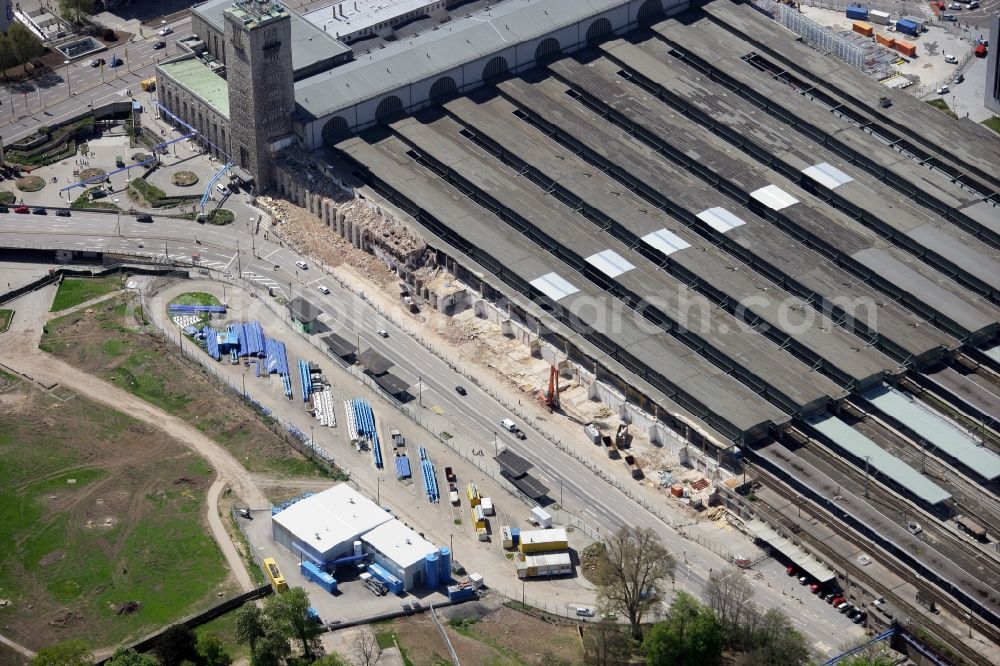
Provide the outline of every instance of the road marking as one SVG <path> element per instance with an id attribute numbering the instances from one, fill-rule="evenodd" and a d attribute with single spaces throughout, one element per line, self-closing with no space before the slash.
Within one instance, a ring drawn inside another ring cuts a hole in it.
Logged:
<path id="1" fill-rule="evenodd" d="M 275 254 L 280 251 L 281 248 L 276 249 L 265 256 L 264 255 L 263 259 L 268 259 Z"/>

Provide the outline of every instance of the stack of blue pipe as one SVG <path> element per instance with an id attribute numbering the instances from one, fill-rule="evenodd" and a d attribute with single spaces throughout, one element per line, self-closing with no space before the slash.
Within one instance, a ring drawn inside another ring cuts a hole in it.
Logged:
<path id="1" fill-rule="evenodd" d="M 429 501 L 434 502 L 438 502 L 440 497 L 439 491 L 434 473 L 433 466 L 427 455 L 425 447 L 419 447 L 418 451 L 420 457 L 425 489 Z"/>
<path id="2" fill-rule="evenodd" d="M 298 365 L 302 392 L 304 402 L 308 400 L 312 392 L 311 375 L 308 362 L 299 359 Z"/>
<path id="3" fill-rule="evenodd" d="M 225 314 L 227 310 L 225 305 L 184 305 L 174 304 L 169 306 L 169 313 L 172 315 L 197 314 L 207 313 L 210 314 Z"/>
<path id="4" fill-rule="evenodd" d="M 356 425 L 359 434 L 368 438 L 371 442 L 374 461 L 377 468 L 382 470 L 383 466 L 382 456 L 376 428 L 374 421 L 374 415 L 370 404 L 366 401 L 359 398 L 354 398 L 352 404 Z"/>
<path id="5" fill-rule="evenodd" d="M 244 325 L 247 342 L 247 348 L 244 355 L 253 356 L 263 356 L 265 352 L 265 338 L 263 329 L 260 323 L 256 321 L 252 321 Z"/>
<path id="6" fill-rule="evenodd" d="M 213 328 L 206 326 L 202 331 L 205 337 L 206 345 L 206 350 L 209 355 L 217 361 L 221 359 L 221 353 L 220 355 L 217 339 L 217 333 Z"/>

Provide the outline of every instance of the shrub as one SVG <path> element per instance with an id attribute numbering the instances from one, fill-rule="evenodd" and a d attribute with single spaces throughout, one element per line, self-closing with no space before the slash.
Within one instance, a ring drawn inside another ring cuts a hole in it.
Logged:
<path id="1" fill-rule="evenodd" d="M 224 225 L 232 223 L 235 218 L 235 214 L 231 211 L 227 209 L 217 209 L 210 212 L 207 219 L 208 223 L 216 225 Z"/>
<path id="2" fill-rule="evenodd" d="M 129 187 L 129 192 L 134 198 L 138 197 L 147 203 L 152 207 L 157 207 L 166 195 L 162 190 L 141 178 L 136 178 L 131 180 Z"/>

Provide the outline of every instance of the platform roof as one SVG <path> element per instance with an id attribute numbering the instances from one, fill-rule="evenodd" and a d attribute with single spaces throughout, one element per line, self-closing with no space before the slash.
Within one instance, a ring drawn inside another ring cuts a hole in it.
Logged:
<path id="1" fill-rule="evenodd" d="M 867 460 L 872 467 L 889 479 L 910 491 L 928 504 L 935 505 L 950 499 L 951 495 L 895 456 L 887 452 L 864 435 L 855 430 L 836 416 L 826 416 L 810 420 L 811 425 L 855 458 L 863 462 Z"/>
<path id="2" fill-rule="evenodd" d="M 522 457 L 513 452 L 508 449 L 504 449 L 496 456 L 495 460 L 500 464 L 501 468 L 513 478 L 518 478 L 522 477 L 532 468 L 532 464 Z"/>
<path id="3" fill-rule="evenodd" d="M 359 354 L 358 361 L 369 370 L 370 373 L 377 376 L 385 374 L 389 369 L 395 365 L 394 363 L 373 348 L 370 347 Z"/>
<path id="4" fill-rule="evenodd" d="M 320 338 L 323 343 L 327 345 L 328 349 L 337 356 L 342 357 L 349 356 L 357 352 L 357 346 L 334 332 Z"/>
<path id="5" fill-rule="evenodd" d="M 968 433 L 915 400 L 884 385 L 864 394 L 864 397 L 878 408 L 910 429 L 942 451 L 959 461 L 975 473 L 990 481 L 1000 478 L 1000 456 L 975 439 Z"/>
<path id="6" fill-rule="evenodd" d="M 307 543 L 321 553 L 325 553 L 348 541 L 353 541 L 363 534 L 392 519 L 391 515 L 347 484 L 342 483 L 297 502 L 272 517 L 273 521 L 285 528 L 298 539 Z"/>
<path id="7" fill-rule="evenodd" d="M 436 546 L 422 537 L 416 532 L 397 519 L 392 519 L 376 527 L 362 536 L 361 540 L 390 559 L 404 569 L 419 563 L 429 555 L 438 551 Z"/>
<path id="8" fill-rule="evenodd" d="M 299 322 L 308 323 L 314 321 L 323 311 L 310 302 L 300 297 L 295 297 L 288 305 L 289 310 L 292 317 Z"/>
<path id="9" fill-rule="evenodd" d="M 796 545 L 792 540 L 782 536 L 768 524 L 758 519 L 754 519 L 746 522 L 747 528 L 755 537 L 764 541 L 787 557 L 800 569 L 821 583 L 826 583 L 836 578 L 835 572 L 807 552 L 800 546 Z"/>
<path id="10" fill-rule="evenodd" d="M 511 476 L 505 471 L 501 469 L 501 475 L 506 479 L 522 493 L 529 498 L 536 501 L 547 495 L 549 489 L 537 479 L 531 475 L 527 474 L 519 478 L 515 478 Z"/>
<path id="11" fill-rule="evenodd" d="M 387 373 L 374 377 L 376 383 L 384 390 L 391 395 L 398 395 L 407 391 L 410 387 L 410 383 L 391 373 Z"/>

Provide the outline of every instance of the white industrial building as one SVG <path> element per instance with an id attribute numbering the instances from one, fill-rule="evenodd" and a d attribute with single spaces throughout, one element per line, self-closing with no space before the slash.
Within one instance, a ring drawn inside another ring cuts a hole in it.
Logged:
<path id="1" fill-rule="evenodd" d="M 274 540 L 295 554 L 320 564 L 327 564 L 339 558 L 353 553 L 354 543 L 364 534 L 393 519 L 389 513 L 348 485 L 342 483 L 300 501 L 272 516 L 272 535 Z"/>
<path id="2" fill-rule="evenodd" d="M 438 548 L 398 520 L 393 519 L 371 530 L 362 537 L 365 552 L 370 555 L 371 559 L 403 582 L 404 589 L 409 589 L 426 582 L 426 556 L 438 553 Z"/>

